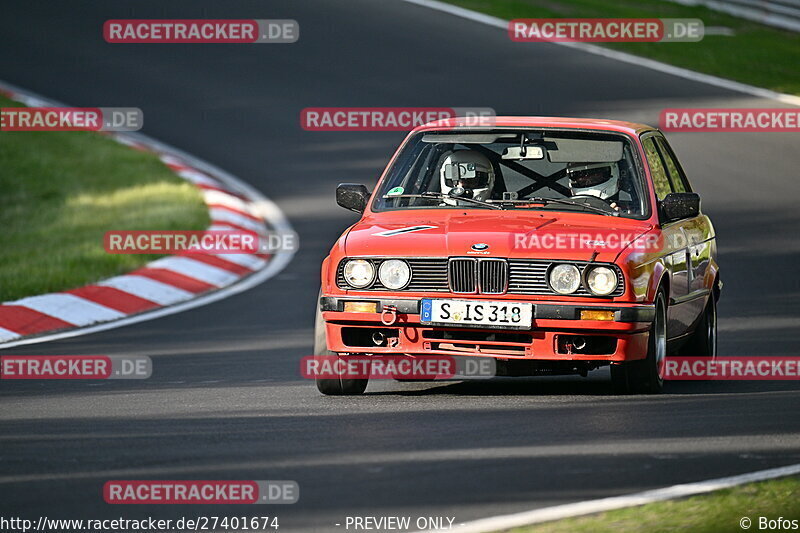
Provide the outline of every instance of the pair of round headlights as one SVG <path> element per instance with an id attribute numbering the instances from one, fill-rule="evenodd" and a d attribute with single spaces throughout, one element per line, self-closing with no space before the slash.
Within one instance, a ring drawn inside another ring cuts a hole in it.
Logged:
<path id="1" fill-rule="evenodd" d="M 379 281 L 385 288 L 395 290 L 402 289 L 410 282 L 411 272 L 409 265 L 404 261 L 396 259 L 381 261 L 377 274 Z M 367 287 L 373 283 L 375 279 L 376 271 L 374 264 L 370 261 L 359 259 L 349 260 L 345 265 L 343 274 L 346 281 L 349 285 L 355 288 L 363 288 Z"/>
<path id="2" fill-rule="evenodd" d="M 558 264 L 551 268 L 548 278 L 549 283 L 552 289 L 557 293 L 565 295 L 575 293 L 579 288 L 581 284 L 581 272 L 575 265 L 569 264 Z M 586 276 L 586 284 L 588 288 L 594 295 L 601 296 L 607 296 L 614 292 L 618 284 L 618 277 L 614 269 L 606 266 L 590 266 Z"/>
<path id="3" fill-rule="evenodd" d="M 551 288 L 556 292 L 563 295 L 573 294 L 579 289 L 582 279 L 580 270 L 573 264 L 558 264 L 550 269 L 548 280 Z M 377 272 L 378 279 L 385 288 L 393 290 L 402 289 L 408 285 L 411 275 L 410 267 L 404 260 L 390 259 L 381 262 Z M 586 285 L 593 294 L 599 296 L 607 296 L 614 292 L 618 285 L 618 275 L 610 266 L 590 266 L 586 276 Z M 374 264 L 370 261 L 362 259 L 348 260 L 344 267 L 344 278 L 349 285 L 355 288 L 364 288 L 369 286 L 375 281 L 376 271 Z"/>

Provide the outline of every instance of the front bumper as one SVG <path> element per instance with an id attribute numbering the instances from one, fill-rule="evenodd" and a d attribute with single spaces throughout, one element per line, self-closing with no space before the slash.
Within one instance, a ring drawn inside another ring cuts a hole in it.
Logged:
<path id="1" fill-rule="evenodd" d="M 613 304 L 533 302 L 534 308 L 533 327 L 529 330 L 508 330 L 477 327 L 449 327 L 420 324 L 420 299 L 341 297 L 322 296 L 319 301 L 326 326 L 329 351 L 340 353 L 388 353 L 486 356 L 507 359 L 615 362 L 645 358 L 648 332 L 655 313 L 653 305 L 617 303 Z M 613 310 L 613 320 L 607 321 L 579 319 L 581 310 Z M 377 312 L 344 312 L 345 302 L 376 302 Z M 379 346 L 372 337 L 376 333 L 386 340 Z M 384 311 L 393 308 L 397 312 L 387 315 Z M 387 324 L 387 317 L 394 319 L 393 323 Z M 585 347 L 577 348 L 584 341 Z"/>

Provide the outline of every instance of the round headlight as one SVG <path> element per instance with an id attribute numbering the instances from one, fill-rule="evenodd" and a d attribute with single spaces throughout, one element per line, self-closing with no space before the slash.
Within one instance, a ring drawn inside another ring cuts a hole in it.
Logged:
<path id="1" fill-rule="evenodd" d="M 554 291 L 560 294 L 571 294 L 578 290 L 581 280 L 580 272 L 576 266 L 569 264 L 559 264 L 551 269 L 549 276 L 549 284 Z"/>
<path id="2" fill-rule="evenodd" d="M 375 275 L 375 268 L 371 262 L 361 259 L 356 259 L 346 262 L 344 269 L 344 278 L 349 285 L 355 288 L 363 288 L 368 286 L 373 282 Z"/>
<path id="3" fill-rule="evenodd" d="M 403 289 L 408 283 L 411 276 L 410 268 L 405 261 L 394 259 L 381 262 L 378 273 L 379 279 L 382 285 L 389 289 Z"/>
<path id="4" fill-rule="evenodd" d="M 592 267 L 586 278 L 587 284 L 592 293 L 601 296 L 606 296 L 612 293 L 617 288 L 618 280 L 616 272 L 611 268 L 603 266 Z"/>

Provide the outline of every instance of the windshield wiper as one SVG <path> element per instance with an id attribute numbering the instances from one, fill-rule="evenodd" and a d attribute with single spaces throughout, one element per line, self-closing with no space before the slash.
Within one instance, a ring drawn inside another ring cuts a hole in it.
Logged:
<path id="1" fill-rule="evenodd" d="M 504 209 L 501 205 L 494 204 L 471 198 L 447 195 L 440 192 L 427 192 L 419 194 L 382 195 L 382 199 L 405 198 L 425 198 L 442 200 L 447 199 L 452 199 L 452 200 L 469 202 L 473 204 L 493 209 Z"/>
<path id="2" fill-rule="evenodd" d="M 564 199 L 559 199 L 539 197 L 534 197 L 518 200 L 501 200 L 500 203 L 512 206 L 516 204 L 534 204 L 539 203 L 544 205 L 553 204 L 558 204 L 574 206 L 586 209 L 608 216 L 617 216 L 620 214 L 616 211 L 610 211 L 584 203 L 572 200 Z M 610 205 L 608 209 L 612 209 Z"/>

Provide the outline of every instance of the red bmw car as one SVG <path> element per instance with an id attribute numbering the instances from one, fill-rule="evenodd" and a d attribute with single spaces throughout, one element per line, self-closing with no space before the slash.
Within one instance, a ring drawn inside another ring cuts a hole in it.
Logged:
<path id="1" fill-rule="evenodd" d="M 322 264 L 320 297 L 316 320 L 315 356 L 447 355 L 495 358 L 499 376 L 585 374 L 610 364 L 612 386 L 618 393 L 656 393 L 662 391 L 664 361 L 668 353 L 710 358 L 716 356 L 716 303 L 721 291 L 714 230 L 670 145 L 660 131 L 645 125 L 605 120 L 529 117 L 497 117 L 490 127 L 475 127 L 456 119 L 428 124 L 411 132 L 394 155 L 372 193 L 359 184 L 340 184 L 336 191 L 338 204 L 361 214 L 361 220 L 345 231 Z M 362 394 L 368 381 L 343 375 L 317 379 L 317 388 L 326 395 Z"/>

